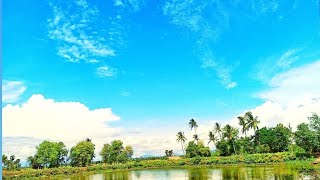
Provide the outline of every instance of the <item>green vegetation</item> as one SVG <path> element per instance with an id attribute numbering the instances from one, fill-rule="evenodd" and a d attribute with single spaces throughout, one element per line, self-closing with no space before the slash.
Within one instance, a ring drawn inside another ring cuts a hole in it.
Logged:
<path id="1" fill-rule="evenodd" d="M 229 164 L 250 164 L 295 162 L 310 163 L 315 160 L 315 156 L 320 150 L 320 119 L 318 115 L 314 113 L 308 118 L 310 123 L 305 123 L 299 124 L 296 131 L 292 132 L 291 126 L 287 127 L 282 124 L 278 124 L 274 127 L 267 127 L 259 128 L 260 121 L 251 112 L 247 112 L 244 116 L 238 116 L 241 134 L 239 129 L 228 124 L 222 127 L 220 123 L 215 123 L 213 129 L 208 135 L 209 139 L 208 144 L 213 143 L 216 147 L 216 151 L 210 151 L 209 147 L 205 145 L 197 133 L 198 123 L 192 118 L 188 124 L 191 130 L 194 130 L 193 140 L 189 141 L 186 146 L 187 139 L 182 131 L 177 133 L 177 142 L 181 144 L 183 155 L 179 158 L 168 158 L 173 156 L 173 150 L 165 150 L 165 157 L 131 158 L 134 152 L 131 146 L 124 146 L 122 141 L 118 140 L 114 140 L 110 144 L 105 143 L 99 154 L 103 160 L 97 164 L 93 164 L 95 145 L 88 139 L 81 141 L 71 148 L 68 157 L 68 151 L 62 142 L 58 142 L 44 141 L 36 147 L 36 154 L 27 158 L 31 168 L 24 169 L 20 169 L 19 159 L 15 160 L 13 154 L 9 159 L 3 154 L 2 161 L 4 169 L 4 177 L 8 177 L 15 176 L 19 177 L 46 176 L 60 174 L 71 174 L 80 172 L 104 170 L 127 169 L 155 168 L 174 167 L 203 166 L 213 166 Z M 314 165 L 315 169 L 319 170 L 319 165 Z"/>
<path id="2" fill-rule="evenodd" d="M 12 154 L 8 160 L 8 157 L 6 155 L 2 155 L 2 165 L 3 169 L 10 170 L 15 170 L 20 168 L 21 167 L 20 163 L 20 159 L 15 159 L 15 156 L 13 155 Z"/>
<path id="3" fill-rule="evenodd" d="M 68 151 L 65 146 L 63 142 L 57 142 L 43 141 L 40 145 L 36 147 L 37 150 L 35 155 L 33 156 L 28 157 L 27 160 L 31 166 L 31 167 L 36 168 L 43 168 L 43 167 L 47 168 L 58 167 L 64 164 L 65 164 Z"/>
<path id="4" fill-rule="evenodd" d="M 95 156 L 94 154 L 95 146 L 91 141 L 92 140 L 87 138 L 85 141 L 83 141 L 79 142 L 76 146 L 72 147 L 70 151 L 70 164 L 73 166 L 86 166 L 90 165 L 92 161 Z"/>
<path id="5" fill-rule="evenodd" d="M 305 152 L 314 153 L 320 151 L 320 118 L 315 112 L 308 118 L 310 122 L 309 124 L 305 123 L 299 124 L 296 132 L 292 132 L 292 128 L 279 123 L 274 127 L 264 127 L 259 130 L 259 124 L 260 122 L 257 116 L 254 116 L 250 111 L 241 116 L 238 117 L 239 123 L 241 127 L 241 134 L 239 133 L 239 129 L 228 124 L 223 127 L 218 123 L 214 123 L 213 131 L 209 131 L 209 139 L 208 143 L 214 143 L 217 151 L 213 154 L 220 156 L 243 155 L 261 153 L 272 153 L 292 151 L 297 152 Z M 197 122 L 193 119 L 191 119 L 188 124 L 191 130 L 194 129 L 195 134 L 193 136 L 193 140 L 187 143 L 185 156 L 190 158 L 198 156 L 202 157 L 206 157 L 210 156 L 210 150 L 207 152 L 209 148 L 204 146 L 196 130 L 198 126 Z M 183 150 L 186 140 L 187 140 L 181 131 L 177 135 L 177 141 L 181 143 Z M 251 130 L 253 131 L 253 135 L 247 136 L 247 132 Z"/>
<path id="6" fill-rule="evenodd" d="M 119 140 L 115 140 L 111 142 L 111 146 L 110 144 L 104 144 L 104 145 L 100 153 L 100 155 L 102 158 L 102 162 L 111 164 L 114 163 L 123 163 L 127 162 L 131 158 L 133 154 L 133 150 L 131 146 L 126 146 L 124 149 L 123 144 L 123 142 Z"/>
<path id="7" fill-rule="evenodd" d="M 250 166 L 255 164 L 276 163 L 282 163 L 286 162 L 288 164 L 299 165 L 310 170 L 320 172 L 320 165 L 310 166 L 310 162 L 314 159 L 307 153 L 303 153 L 283 152 L 281 153 L 250 154 L 244 155 L 239 155 L 220 157 L 201 157 L 197 156 L 192 158 L 186 158 L 174 160 L 168 160 L 166 157 L 155 159 L 155 157 L 142 159 L 143 158 L 133 159 L 125 163 L 121 163 L 107 164 L 108 163 L 93 164 L 87 167 L 74 167 L 68 166 L 56 168 L 36 169 L 24 169 L 12 171 L 4 171 L 3 176 L 7 178 L 18 179 L 30 177 L 45 177 L 59 175 L 69 175 L 79 173 L 90 172 L 111 171 L 118 170 L 159 168 L 180 167 L 188 167 L 192 166 L 207 167 L 213 167 L 236 165 L 241 164 Z"/>

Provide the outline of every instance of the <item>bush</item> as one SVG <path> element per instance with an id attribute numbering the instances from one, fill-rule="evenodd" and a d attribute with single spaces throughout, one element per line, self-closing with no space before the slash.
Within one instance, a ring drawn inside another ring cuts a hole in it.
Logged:
<path id="1" fill-rule="evenodd" d="M 195 156 L 197 157 L 192 158 L 190 161 L 192 165 L 199 165 L 201 162 L 201 157 L 199 156 Z"/>

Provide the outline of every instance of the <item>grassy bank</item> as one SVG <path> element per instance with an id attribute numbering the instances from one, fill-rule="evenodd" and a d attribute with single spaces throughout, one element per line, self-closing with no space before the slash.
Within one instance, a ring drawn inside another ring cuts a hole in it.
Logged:
<path id="1" fill-rule="evenodd" d="M 161 168 L 184 167 L 198 166 L 215 167 L 229 165 L 251 165 L 262 164 L 283 163 L 290 164 L 298 167 L 304 171 L 320 171 L 320 166 L 318 165 L 310 166 L 311 162 L 316 159 L 307 154 L 287 153 L 267 153 L 265 154 L 258 154 L 240 155 L 224 157 L 214 157 L 202 158 L 198 157 L 192 158 L 185 158 L 177 160 L 156 159 L 154 160 L 143 160 L 131 161 L 124 164 L 96 164 L 86 167 L 72 167 L 68 166 L 56 168 L 48 169 L 33 169 L 27 168 L 19 170 L 13 171 L 3 171 L 3 179 L 18 179 L 34 177 L 42 177 L 55 176 L 59 175 L 62 176 L 83 173 L 104 171 L 127 170 Z"/>

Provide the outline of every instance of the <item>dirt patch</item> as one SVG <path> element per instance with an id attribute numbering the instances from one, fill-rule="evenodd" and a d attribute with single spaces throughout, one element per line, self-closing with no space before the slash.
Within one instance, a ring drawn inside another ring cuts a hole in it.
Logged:
<path id="1" fill-rule="evenodd" d="M 181 157 L 177 156 L 172 156 L 174 157 L 169 157 L 169 160 L 176 160 L 183 159 Z"/>

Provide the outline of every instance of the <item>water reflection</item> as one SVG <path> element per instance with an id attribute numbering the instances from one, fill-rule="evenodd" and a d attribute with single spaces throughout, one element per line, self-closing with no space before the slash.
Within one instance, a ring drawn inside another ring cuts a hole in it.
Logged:
<path id="1" fill-rule="evenodd" d="M 170 179 L 177 180 L 203 180 L 207 179 L 226 180 L 264 179 L 281 180 L 309 179 L 315 179 L 319 177 L 315 174 L 310 176 L 300 173 L 294 169 L 284 166 L 269 166 L 247 167 L 237 167 L 233 166 L 229 167 L 209 168 L 197 168 L 175 169 L 162 169 L 146 170 L 124 171 L 118 171 L 98 174 L 90 175 L 76 175 L 66 179 L 67 180 L 153 180 L 151 179 L 162 180 Z"/>

